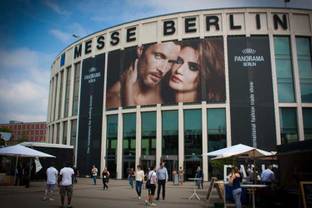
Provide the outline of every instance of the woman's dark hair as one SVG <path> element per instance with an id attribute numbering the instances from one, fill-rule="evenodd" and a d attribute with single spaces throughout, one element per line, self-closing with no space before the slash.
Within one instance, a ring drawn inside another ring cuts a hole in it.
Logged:
<path id="1" fill-rule="evenodd" d="M 200 75 L 201 83 L 201 87 L 198 89 L 201 90 L 201 99 L 210 102 L 225 102 L 225 85 L 224 62 L 224 55 L 223 42 L 221 38 L 207 38 L 202 40 L 199 53 L 200 55 L 201 74 Z"/>
<path id="2" fill-rule="evenodd" d="M 204 39 L 193 39 L 183 40 L 180 44 L 182 49 L 186 47 L 190 47 L 197 51 L 199 55 L 199 59 L 200 71 L 199 75 L 200 79 L 200 83 L 197 89 L 197 98 L 193 102 L 206 101 L 209 103 L 224 102 L 225 100 L 225 85 L 224 62 L 224 55 L 223 42 L 222 38 L 208 38 Z M 174 104 L 176 103 L 174 94 L 176 93 L 168 85 L 171 74 L 172 73 L 168 73 L 163 80 L 162 89 L 161 93 L 165 104 Z"/>

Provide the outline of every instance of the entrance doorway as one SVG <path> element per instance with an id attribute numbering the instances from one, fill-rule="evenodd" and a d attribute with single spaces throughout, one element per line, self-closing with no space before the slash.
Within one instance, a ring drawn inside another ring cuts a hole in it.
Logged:
<path id="1" fill-rule="evenodd" d="M 185 164 L 184 170 L 185 174 L 185 180 L 188 180 L 188 178 L 194 178 L 195 176 L 196 171 L 198 166 L 200 166 L 202 169 L 201 160 L 188 160 L 184 162 Z"/>
<path id="2" fill-rule="evenodd" d="M 156 157 L 153 155 L 145 155 L 141 157 L 141 161 L 140 164 L 141 164 L 143 169 L 145 173 L 149 173 L 147 172 L 150 167 L 151 169 L 151 167 L 156 165 Z"/>
<path id="3" fill-rule="evenodd" d="M 135 169 L 135 157 L 132 155 L 127 156 L 129 155 L 123 157 L 123 159 L 122 173 L 123 173 L 122 177 L 123 179 L 127 179 L 128 177 L 128 171 L 131 169 L 129 168 L 133 168 L 134 171 Z"/>
<path id="4" fill-rule="evenodd" d="M 116 178 L 116 159 L 115 155 L 109 155 L 108 157 L 107 155 L 106 166 L 107 169 L 110 173 L 110 178 Z"/>

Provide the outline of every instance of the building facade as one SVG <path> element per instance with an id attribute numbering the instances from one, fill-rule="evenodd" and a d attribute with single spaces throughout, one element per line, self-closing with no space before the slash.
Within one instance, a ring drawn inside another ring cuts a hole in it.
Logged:
<path id="1" fill-rule="evenodd" d="M 27 122 L 15 121 L 11 121 L 7 124 L 0 124 L 0 128 L 6 128 L 10 130 L 12 134 L 12 136 L 11 140 L 14 141 L 18 141 L 20 140 L 32 142 L 46 142 L 47 140 L 47 123 L 45 122 Z"/>
<path id="2" fill-rule="evenodd" d="M 203 169 L 206 181 L 208 177 L 208 158 L 201 155 L 220 148 L 240 143 L 268 150 L 274 150 L 276 145 L 296 141 L 312 139 L 312 79 L 311 56 L 312 10 L 265 8 L 228 9 L 204 10 L 165 15 L 127 23 L 99 31 L 77 41 L 66 48 L 56 58 L 51 68 L 50 91 L 48 113 L 48 142 L 71 145 L 75 147 L 76 164 L 83 174 L 88 174 L 92 163 L 102 169 L 106 166 L 115 178 L 127 178 L 127 169 L 142 163 L 144 168 L 165 161 L 170 172 L 183 166 L 187 177 L 193 177 L 195 170 L 199 164 Z"/>

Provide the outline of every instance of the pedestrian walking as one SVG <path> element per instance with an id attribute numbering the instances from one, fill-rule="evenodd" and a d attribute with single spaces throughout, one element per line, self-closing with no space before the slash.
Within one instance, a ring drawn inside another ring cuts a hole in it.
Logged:
<path id="1" fill-rule="evenodd" d="M 67 196 L 67 208 L 71 208 L 72 207 L 71 203 L 73 191 L 73 180 L 74 170 L 71 168 L 69 163 L 66 163 L 64 168 L 61 169 L 60 172 L 58 183 L 58 184 L 60 188 L 61 204 L 61 208 L 64 208 L 65 196 Z"/>
<path id="2" fill-rule="evenodd" d="M 73 167 L 74 173 L 74 181 L 73 179 L 74 183 L 77 183 L 78 181 L 77 177 L 79 177 L 79 171 L 77 167 L 75 166 Z"/>
<path id="3" fill-rule="evenodd" d="M 173 185 L 179 185 L 178 176 L 178 174 L 176 170 L 173 170 L 172 173 L 172 179 Z"/>
<path id="4" fill-rule="evenodd" d="M 53 162 L 50 167 L 46 170 L 47 181 L 46 183 L 45 194 L 43 198 L 45 200 L 50 199 L 48 200 L 52 201 L 54 200 L 52 196 L 53 196 L 53 191 L 54 193 L 57 182 L 58 174 L 58 170 L 55 168 Z"/>
<path id="5" fill-rule="evenodd" d="M 140 165 L 138 165 L 137 168 L 135 175 L 136 185 L 136 190 L 138 197 L 138 199 L 141 199 L 142 183 L 143 185 L 144 177 L 144 171 L 142 170 L 142 166 Z"/>
<path id="6" fill-rule="evenodd" d="M 93 179 L 93 185 L 96 185 L 96 181 L 98 173 L 98 170 L 95 165 L 93 165 L 91 171 L 92 181 Z"/>
<path id="7" fill-rule="evenodd" d="M 166 183 L 168 180 L 168 172 L 163 161 L 162 163 L 161 161 L 160 166 L 157 171 L 157 177 L 158 185 L 157 192 L 157 196 L 156 200 L 159 200 L 159 196 L 162 188 L 162 199 L 165 200 L 165 189 Z"/>
<path id="8" fill-rule="evenodd" d="M 108 191 L 108 185 L 110 173 L 109 172 L 106 167 L 105 169 L 104 167 L 104 170 L 102 172 L 102 178 L 103 186 L 103 190 L 107 189 Z"/>
<path id="9" fill-rule="evenodd" d="M 131 188 L 133 189 L 134 188 L 133 184 L 134 176 L 134 172 L 133 168 L 129 168 L 131 169 L 128 169 L 128 182 Z"/>
<path id="10" fill-rule="evenodd" d="M 148 174 L 148 178 L 146 183 L 146 187 L 148 191 L 148 196 L 146 200 L 145 201 L 145 205 L 156 206 L 158 205 L 154 203 L 154 198 L 156 187 L 157 182 L 157 178 L 156 169 L 154 165 L 152 168 L 151 166 L 150 172 Z"/>
<path id="11" fill-rule="evenodd" d="M 178 174 L 179 178 L 179 181 L 180 185 L 183 185 L 184 179 L 184 171 L 181 165 L 179 168 Z"/>
<path id="12" fill-rule="evenodd" d="M 196 184 L 199 190 L 200 188 L 203 189 L 203 171 L 202 171 L 200 166 L 199 165 L 196 171 L 195 176 L 195 177 L 197 180 L 196 179 Z"/>

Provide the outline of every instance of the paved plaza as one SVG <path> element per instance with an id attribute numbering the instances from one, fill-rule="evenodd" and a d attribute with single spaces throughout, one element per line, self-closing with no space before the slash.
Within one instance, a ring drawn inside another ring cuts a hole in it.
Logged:
<path id="1" fill-rule="evenodd" d="M 97 185 L 92 185 L 91 179 L 85 178 L 81 178 L 74 186 L 74 193 L 72 203 L 73 208 L 87 208 L 108 207 L 106 208 L 115 207 L 125 207 L 129 208 L 136 207 L 144 207 L 144 199 L 147 194 L 147 190 L 143 189 L 142 192 L 142 198 L 140 201 L 136 194 L 135 189 L 131 189 L 126 180 L 110 180 L 109 185 L 109 190 L 103 190 L 102 185 L 102 181 L 98 179 L 97 181 Z M 41 181 L 42 182 L 31 182 L 31 186 L 27 189 L 22 186 L 0 186 L 0 202 L 2 208 L 33 207 L 40 207 L 55 208 L 60 206 L 60 198 L 58 192 L 54 194 L 55 201 L 44 201 L 43 199 L 45 182 Z M 196 191 L 201 198 L 201 200 L 194 199 L 189 201 L 189 198 L 192 194 L 195 183 L 189 182 L 184 183 L 183 186 L 176 186 L 169 182 L 166 188 L 166 199 L 157 201 L 157 207 L 162 207 L 169 208 L 173 207 L 186 208 L 213 207 L 213 203 L 208 204 L 205 199 L 207 192 L 208 183 L 205 184 L 205 189 Z M 216 201 L 218 197 L 215 190 L 212 194 L 212 202 Z"/>

